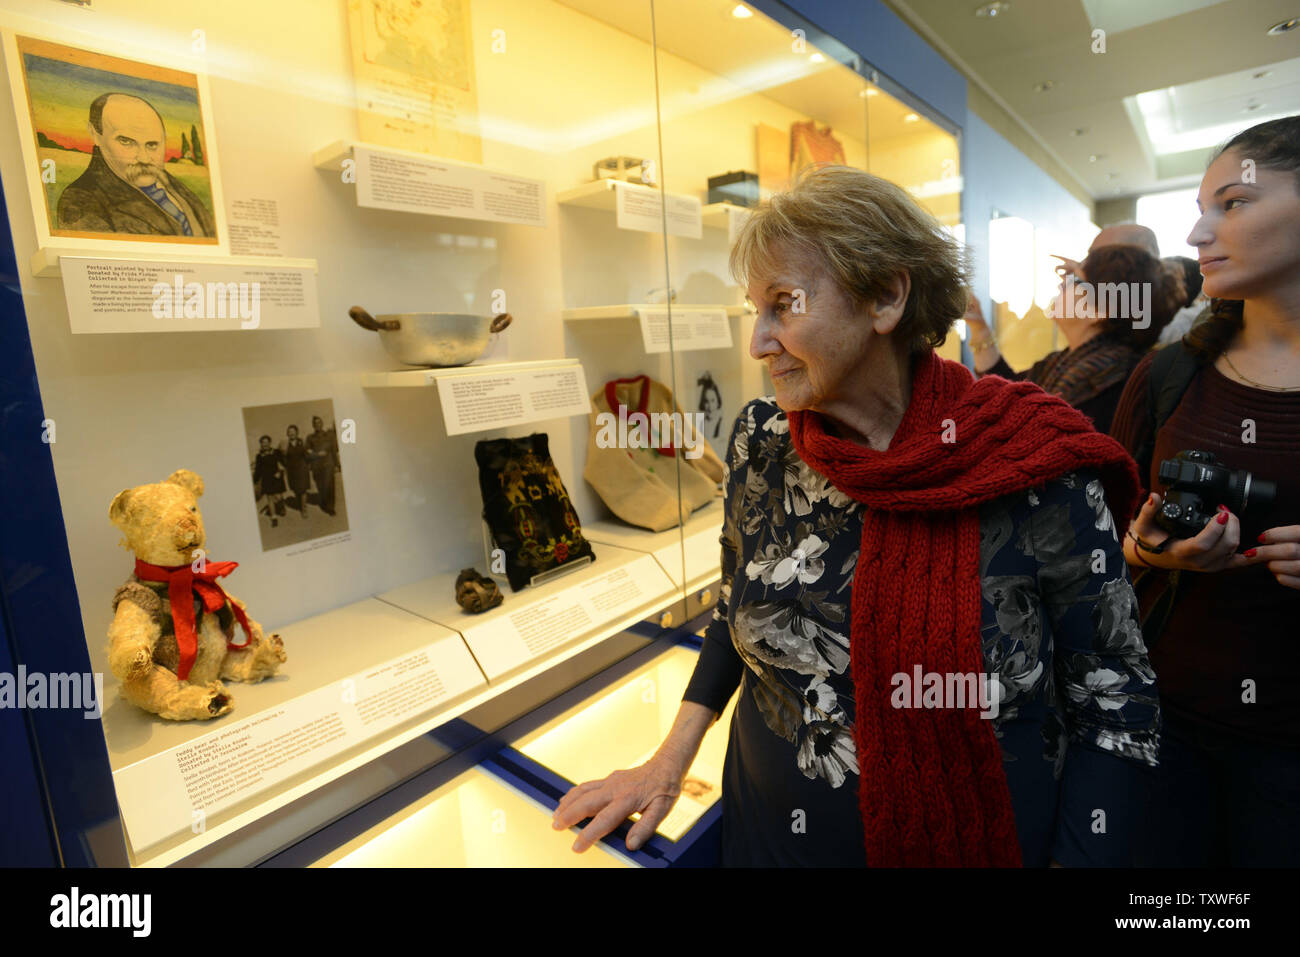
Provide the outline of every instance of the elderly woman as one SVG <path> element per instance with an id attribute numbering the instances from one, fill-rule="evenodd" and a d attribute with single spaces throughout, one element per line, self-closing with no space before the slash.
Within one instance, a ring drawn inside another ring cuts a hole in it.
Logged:
<path id="1" fill-rule="evenodd" d="M 1032 382 L 1060 397 L 1090 418 L 1098 431 L 1108 432 L 1121 395 L 1132 371 L 1153 346 L 1182 304 L 1182 285 L 1159 259 L 1131 244 L 1094 246 L 1075 274 L 1063 270 L 1061 287 L 1052 316 L 1067 346 L 1048 355 L 1023 372 L 1015 372 L 1001 355 L 975 298 L 964 317 L 971 328 L 971 344 L 977 373 Z M 1122 297 L 1109 293 L 1122 289 Z M 1134 299 L 1128 293 L 1141 290 Z"/>
<path id="2" fill-rule="evenodd" d="M 671 808 L 702 737 L 739 684 L 723 781 L 723 862 L 734 865 L 970 865 L 1127 864 L 1146 768 L 1157 760 L 1158 706 L 1115 519 L 1130 516 L 1138 493 L 1134 465 L 1118 444 L 1094 431 L 1080 413 L 1032 384 L 982 379 L 933 352 L 966 305 L 959 246 L 902 189 L 861 171 L 831 166 L 813 171 L 754 211 L 732 252 L 732 265 L 758 311 L 750 352 L 770 370 L 776 397 L 750 401 L 734 425 L 728 449 L 720 599 L 676 723 L 650 762 L 571 789 L 554 813 L 557 829 L 592 817 L 573 845 L 581 851 L 639 810 L 627 846 L 643 844 Z"/>

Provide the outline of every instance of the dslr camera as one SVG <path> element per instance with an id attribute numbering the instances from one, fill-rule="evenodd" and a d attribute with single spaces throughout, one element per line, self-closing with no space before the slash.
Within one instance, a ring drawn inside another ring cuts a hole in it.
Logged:
<path id="1" fill-rule="evenodd" d="M 1198 534 L 1217 513 L 1217 506 L 1222 503 L 1239 516 L 1249 509 L 1268 507 L 1276 497 L 1276 483 L 1255 477 L 1245 470 L 1232 470 L 1220 463 L 1212 453 L 1199 450 L 1183 450 L 1171 459 L 1162 460 L 1158 472 L 1159 481 L 1168 488 L 1155 518 L 1157 524 L 1175 538 L 1190 538 Z"/>

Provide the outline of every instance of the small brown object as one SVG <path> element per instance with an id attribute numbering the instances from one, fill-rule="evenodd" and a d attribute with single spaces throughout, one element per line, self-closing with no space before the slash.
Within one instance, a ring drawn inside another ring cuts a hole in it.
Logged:
<path id="1" fill-rule="evenodd" d="M 481 575 L 473 568 L 467 568 L 460 572 L 456 581 L 456 601 L 467 612 L 476 614 L 484 612 L 501 604 L 504 599 L 495 581 Z"/>

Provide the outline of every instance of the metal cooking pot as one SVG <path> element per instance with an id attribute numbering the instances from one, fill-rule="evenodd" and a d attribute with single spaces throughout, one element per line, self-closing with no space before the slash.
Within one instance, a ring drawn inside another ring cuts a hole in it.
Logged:
<path id="1" fill-rule="evenodd" d="M 472 362 L 486 352 L 491 334 L 501 332 L 512 323 L 511 314 L 501 314 L 491 318 L 479 315 L 438 313 L 387 314 L 373 317 L 363 307 L 355 306 L 349 310 L 350 317 L 361 327 L 378 333 L 387 352 L 400 362 L 411 365 L 431 367 L 459 366 Z"/>

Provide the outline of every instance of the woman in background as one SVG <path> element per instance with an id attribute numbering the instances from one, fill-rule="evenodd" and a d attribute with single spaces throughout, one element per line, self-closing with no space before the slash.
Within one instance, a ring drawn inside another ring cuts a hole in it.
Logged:
<path id="1" fill-rule="evenodd" d="M 262 435 L 259 440 L 259 449 L 253 464 L 253 476 L 257 498 L 267 498 L 267 504 L 263 510 L 271 520 L 272 527 L 278 527 L 278 517 L 283 516 L 285 512 L 282 496 L 285 490 L 283 473 L 284 465 L 280 451 L 272 446 L 272 438 L 268 435 Z"/>
<path id="2" fill-rule="evenodd" d="M 1063 275 L 1060 291 L 1052 316 L 1068 346 L 1046 356 L 1024 372 L 1014 372 L 1001 355 L 974 296 L 965 317 L 971 328 L 971 345 L 977 374 L 1031 381 L 1050 393 L 1055 394 L 1091 418 L 1098 431 L 1108 432 L 1117 403 L 1130 374 L 1178 309 L 1180 285 L 1157 258 L 1135 246 L 1115 245 L 1094 248 L 1081 265 L 1082 280 L 1067 272 Z M 1121 295 L 1110 295 L 1109 290 L 1122 290 Z"/>
<path id="3" fill-rule="evenodd" d="M 288 484 L 294 495 L 294 507 L 299 510 L 304 521 L 307 517 L 305 495 L 310 486 L 310 472 L 305 444 L 299 436 L 299 431 L 296 425 L 291 424 L 287 428 L 285 441 L 281 443 L 279 450 L 283 460 L 288 478 Z"/>

